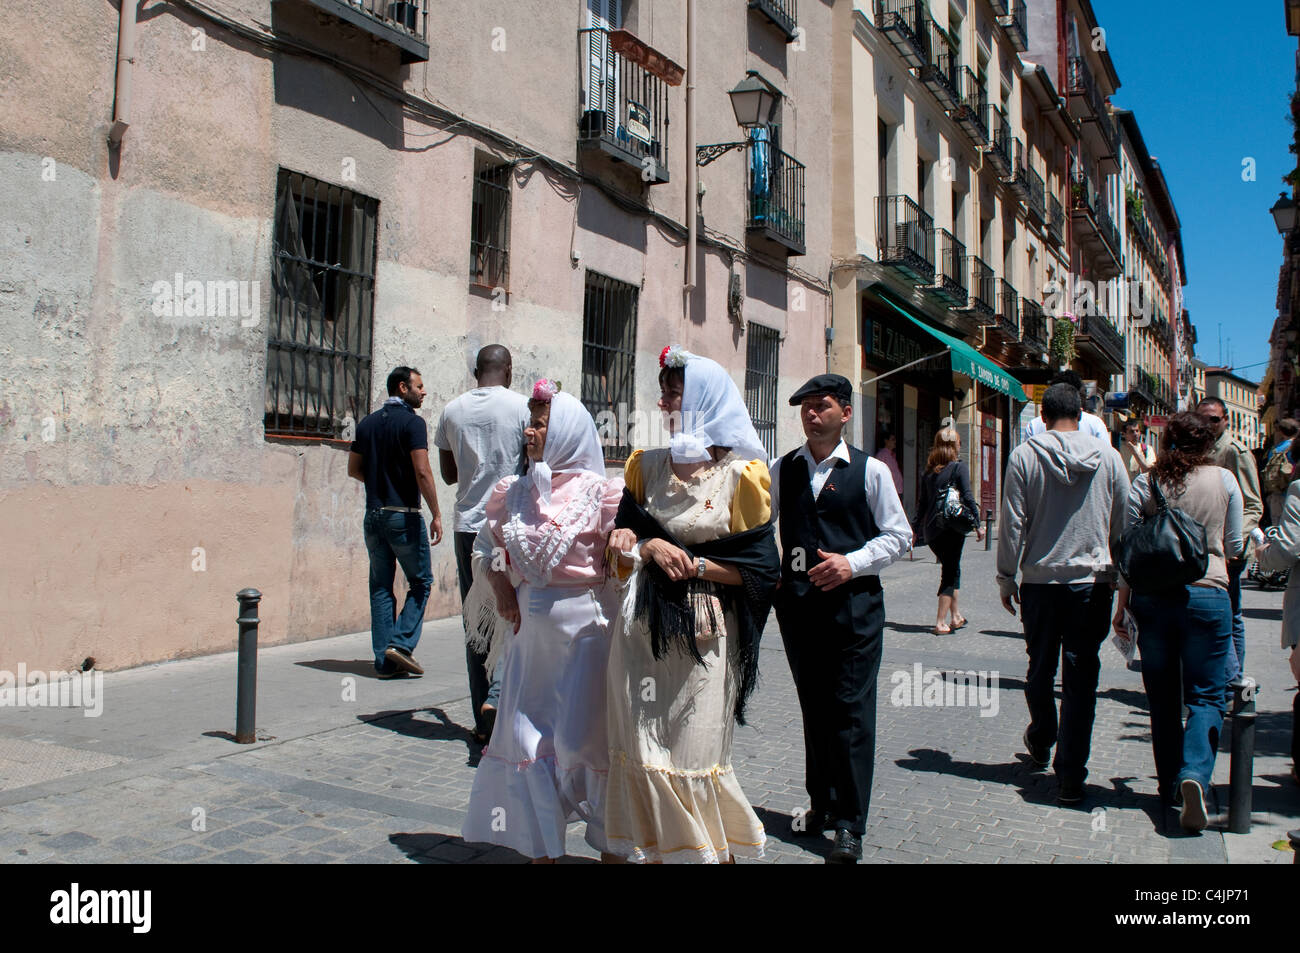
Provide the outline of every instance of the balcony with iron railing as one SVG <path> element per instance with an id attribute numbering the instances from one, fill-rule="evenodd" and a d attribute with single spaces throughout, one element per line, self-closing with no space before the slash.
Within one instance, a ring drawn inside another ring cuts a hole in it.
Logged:
<path id="1" fill-rule="evenodd" d="M 1026 352 L 1033 352 L 1042 353 L 1047 351 L 1049 343 L 1048 325 L 1041 304 L 1026 297 L 1021 300 L 1021 323 L 1022 327 L 1021 340 L 1023 348 Z"/>
<path id="2" fill-rule="evenodd" d="M 1092 313 L 1086 314 L 1081 318 L 1075 340 L 1079 349 L 1091 353 L 1095 359 L 1110 367 L 1110 373 L 1121 373 L 1124 366 L 1124 346 L 1122 338 L 1104 315 Z"/>
<path id="3" fill-rule="evenodd" d="M 910 67 L 921 69 L 928 60 L 928 36 L 926 25 L 929 20 L 926 5 L 922 0 L 874 0 L 875 25 L 884 34 Z"/>
<path id="4" fill-rule="evenodd" d="M 998 287 L 996 297 L 995 320 L 986 328 L 986 340 L 994 343 L 1013 344 L 1020 340 L 1019 295 L 1015 288 L 1003 278 L 997 281 Z"/>
<path id="5" fill-rule="evenodd" d="M 927 61 L 919 69 L 918 76 L 945 109 L 955 109 L 960 103 L 959 83 L 960 79 L 959 58 L 944 30 L 932 20 L 927 20 L 928 54 Z"/>
<path id="6" fill-rule="evenodd" d="M 1039 221 L 1043 221 L 1046 215 L 1045 202 L 1045 187 L 1042 177 L 1033 169 L 1028 160 L 1028 151 L 1021 139 L 1017 138 L 1013 142 L 1013 176 L 1011 180 L 1012 189 L 1024 202 L 1028 210 L 1036 216 Z"/>
<path id="7" fill-rule="evenodd" d="M 959 99 L 958 104 L 951 117 L 979 149 L 991 145 L 988 122 L 988 105 L 987 94 L 977 75 L 968 67 L 962 67 L 959 72 Z"/>
<path id="8" fill-rule="evenodd" d="M 965 308 L 968 298 L 968 290 L 965 270 L 966 248 L 949 230 L 936 227 L 933 231 L 932 247 L 936 258 L 935 280 L 933 285 L 923 289 L 926 293 L 952 307 Z"/>
<path id="9" fill-rule="evenodd" d="M 998 16 L 998 22 L 1004 29 L 1014 48 L 1020 53 L 1028 52 L 1027 13 L 1025 0 L 1011 0 L 1009 12 L 1005 9 L 1007 4 L 1002 4 L 1005 11 Z"/>
<path id="10" fill-rule="evenodd" d="M 995 104 L 988 104 L 988 125 L 991 132 L 991 148 L 986 152 L 987 160 L 997 174 L 1004 180 L 1012 176 L 1013 168 L 1013 140 L 1010 122 L 1002 108 Z"/>
<path id="11" fill-rule="evenodd" d="M 967 255 L 967 267 L 968 285 L 970 297 L 966 308 L 957 310 L 967 311 L 979 324 L 991 324 L 996 313 L 997 301 L 996 277 L 992 267 L 977 256 Z"/>
<path id="12" fill-rule="evenodd" d="M 1098 192 L 1090 176 L 1072 161 L 1070 167 L 1071 203 L 1071 215 L 1076 240 L 1093 257 L 1095 278 L 1106 280 L 1117 277 L 1122 273 L 1121 260 L 1121 247 L 1118 234 L 1106 210 L 1103 195 Z"/>
<path id="13" fill-rule="evenodd" d="M 787 42 L 793 42 L 798 38 L 797 17 L 797 0 L 748 0 L 748 8 L 760 13 L 785 36 Z"/>
<path id="14" fill-rule="evenodd" d="M 425 62 L 430 58 L 427 39 L 428 0 L 305 0 L 308 4 L 397 48 L 402 63 Z"/>
<path id="15" fill-rule="evenodd" d="M 1081 123 L 1081 131 L 1093 136 L 1093 148 L 1104 167 L 1103 171 L 1110 173 L 1118 172 L 1118 142 L 1113 122 L 1108 109 L 1085 59 L 1081 57 L 1070 57 L 1067 62 L 1067 75 L 1066 92 L 1068 109 L 1072 117 Z"/>
<path id="16" fill-rule="evenodd" d="M 1150 375 L 1143 369 L 1136 367 L 1130 367 L 1128 377 L 1127 388 L 1131 404 L 1142 402 L 1149 406 L 1155 403 L 1155 391 L 1151 384 Z"/>
<path id="17" fill-rule="evenodd" d="M 918 284 L 933 284 L 935 274 L 934 230 L 932 217 L 907 195 L 889 195 L 878 197 L 877 227 L 879 262 Z"/>
<path id="18" fill-rule="evenodd" d="M 1064 245 L 1065 223 L 1066 217 L 1064 207 L 1055 193 L 1048 196 L 1048 214 L 1047 223 L 1049 235 L 1059 247 Z"/>
<path id="19" fill-rule="evenodd" d="M 635 167 L 642 180 L 655 184 L 668 182 L 668 83 L 633 60 L 633 56 L 643 58 L 646 53 L 669 61 L 626 32 L 592 28 L 579 31 L 580 63 L 578 145 L 586 154 Z"/>
<path id="20" fill-rule="evenodd" d="M 805 167 L 791 156 L 773 147 L 769 141 L 751 138 L 748 178 L 749 213 L 747 229 L 748 236 L 780 246 L 793 255 L 805 255 Z"/>

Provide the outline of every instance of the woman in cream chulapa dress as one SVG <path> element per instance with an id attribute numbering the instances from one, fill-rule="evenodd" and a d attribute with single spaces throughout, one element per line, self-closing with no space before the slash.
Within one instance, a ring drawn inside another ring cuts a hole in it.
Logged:
<path id="1" fill-rule="evenodd" d="M 758 650 L 754 633 L 736 617 L 740 586 L 769 589 L 775 577 L 751 575 L 722 560 L 707 559 L 703 578 L 697 581 L 697 559 L 662 539 L 636 538 L 628 529 L 615 529 L 610 549 L 627 553 L 620 567 L 633 566 L 612 635 L 608 687 L 610 764 L 606 803 L 606 834 L 610 852 L 637 862 L 728 862 L 736 856 L 762 856 L 765 832 L 734 775 L 730 759 L 736 711 L 746 671 L 745 653 Z M 665 412 L 680 411 L 683 420 L 669 449 L 634 452 L 627 462 L 624 477 L 629 496 L 687 549 L 751 531 L 762 562 L 777 553 L 771 535 L 768 459 L 733 383 L 719 364 L 684 354 L 684 374 L 669 363 L 660 376 Z M 656 659 L 647 612 L 638 613 L 638 592 L 651 562 L 690 587 L 689 605 L 694 612 L 695 642 L 703 665 L 685 651 L 669 649 Z"/>

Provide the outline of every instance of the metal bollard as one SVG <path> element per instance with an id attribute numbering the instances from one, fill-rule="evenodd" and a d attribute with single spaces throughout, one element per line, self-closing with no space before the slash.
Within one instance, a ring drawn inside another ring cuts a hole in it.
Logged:
<path id="1" fill-rule="evenodd" d="M 1258 685 L 1253 678 L 1243 675 L 1229 684 L 1233 691 L 1231 738 L 1231 751 L 1228 830 L 1233 833 L 1243 834 L 1250 832 L 1253 795 L 1253 760 L 1255 740 L 1256 714 L 1255 697 Z"/>
<path id="2" fill-rule="evenodd" d="M 989 508 L 986 512 L 985 523 L 986 521 L 985 546 L 985 550 L 988 551 L 991 549 L 993 512 Z"/>
<path id="3" fill-rule="evenodd" d="M 238 620 L 239 627 L 237 677 L 237 715 L 235 741 L 243 745 L 256 742 L 255 716 L 256 698 L 257 633 L 259 623 L 258 606 L 262 595 L 257 589 L 249 588 L 236 593 L 240 608 Z"/>

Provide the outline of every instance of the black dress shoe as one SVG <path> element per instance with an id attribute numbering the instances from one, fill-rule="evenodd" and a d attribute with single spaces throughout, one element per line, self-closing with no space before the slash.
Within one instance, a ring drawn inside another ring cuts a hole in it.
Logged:
<path id="1" fill-rule="evenodd" d="M 862 859 L 862 845 L 861 838 L 845 828 L 840 828 L 835 831 L 834 846 L 827 859 L 826 863 L 845 864 L 856 864 Z"/>
<path id="2" fill-rule="evenodd" d="M 830 818 L 827 812 L 815 810 L 811 810 L 792 818 L 791 826 L 792 832 L 798 836 L 813 837 L 820 837 L 822 833 L 830 827 Z"/>

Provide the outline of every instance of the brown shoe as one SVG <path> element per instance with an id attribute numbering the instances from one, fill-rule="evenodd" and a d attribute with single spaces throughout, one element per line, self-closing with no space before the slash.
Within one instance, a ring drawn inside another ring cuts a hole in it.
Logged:
<path id="1" fill-rule="evenodd" d="M 424 672 L 423 668 L 416 662 L 408 652 L 396 647 L 388 647 L 385 652 L 385 659 L 393 664 L 403 671 L 411 675 L 422 676 Z"/>

